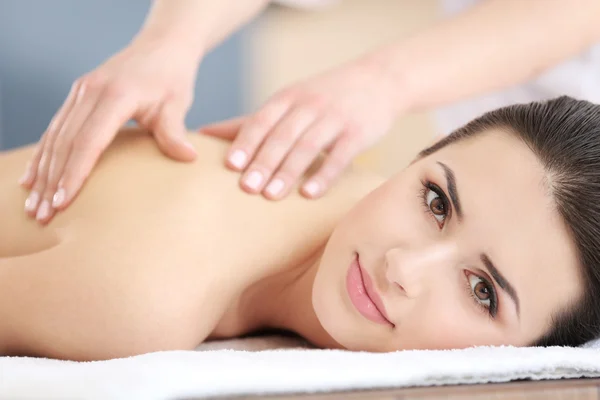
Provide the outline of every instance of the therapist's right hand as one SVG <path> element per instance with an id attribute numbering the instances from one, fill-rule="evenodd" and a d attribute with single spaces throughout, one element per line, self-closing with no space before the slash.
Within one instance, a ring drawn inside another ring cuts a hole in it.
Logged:
<path id="1" fill-rule="evenodd" d="M 193 99 L 193 90 L 200 57 L 176 43 L 156 40 L 140 40 L 131 44 L 94 70 L 75 81 L 68 96 L 42 136 L 20 182 L 30 192 L 25 204 L 25 213 L 43 223 L 49 222 L 56 212 L 64 209 L 71 203 L 80 190 L 99 158 L 125 123 L 132 119 L 152 133 L 161 151 L 173 159 L 181 161 L 192 161 L 196 156 L 196 151 L 186 139 L 184 120 Z"/>

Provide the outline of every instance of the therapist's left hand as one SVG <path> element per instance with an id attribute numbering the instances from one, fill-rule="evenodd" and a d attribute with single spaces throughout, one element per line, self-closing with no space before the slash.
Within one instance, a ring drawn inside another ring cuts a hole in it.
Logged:
<path id="1" fill-rule="evenodd" d="M 225 163 L 232 169 L 243 172 L 240 183 L 243 190 L 254 194 L 261 193 L 266 197 L 273 200 L 283 199 L 300 180 L 322 150 L 326 152 L 323 164 L 301 185 L 300 193 L 308 198 L 316 198 L 323 195 L 358 154 L 367 149 L 388 132 L 395 118 L 397 109 L 395 88 L 376 64 L 362 59 L 293 85 L 276 94 L 255 113 L 237 121 L 239 128 L 232 137 L 234 122 L 204 127 L 202 133 L 234 139 Z"/>

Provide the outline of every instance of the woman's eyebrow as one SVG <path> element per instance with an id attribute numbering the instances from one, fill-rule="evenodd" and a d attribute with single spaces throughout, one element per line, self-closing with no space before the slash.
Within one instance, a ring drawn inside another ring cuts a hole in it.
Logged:
<path id="1" fill-rule="evenodd" d="M 452 169 L 442 162 L 438 161 L 437 164 L 443 168 L 447 182 L 447 186 L 451 202 L 456 213 L 459 221 L 461 221 L 463 217 L 462 209 L 460 199 L 458 193 L 455 175 Z"/>

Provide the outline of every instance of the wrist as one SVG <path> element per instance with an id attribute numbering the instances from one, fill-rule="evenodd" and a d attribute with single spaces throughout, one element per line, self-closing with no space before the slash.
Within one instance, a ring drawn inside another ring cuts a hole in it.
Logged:
<path id="1" fill-rule="evenodd" d="M 396 49 L 392 47 L 385 47 L 377 51 L 370 53 L 361 60 L 371 71 L 371 73 L 380 81 L 380 87 L 384 97 L 388 101 L 391 108 L 396 115 L 402 114 L 414 111 L 415 101 L 412 88 L 407 70 L 400 61 Z"/>
<path id="2" fill-rule="evenodd" d="M 140 47 L 150 49 L 164 49 L 169 53 L 169 57 L 186 60 L 194 63 L 199 64 L 205 52 L 205 46 L 203 41 L 199 39 L 203 35 L 181 26 L 176 29 L 169 29 L 160 26 L 150 25 L 145 27 L 135 36 L 130 45 L 133 47 Z"/>

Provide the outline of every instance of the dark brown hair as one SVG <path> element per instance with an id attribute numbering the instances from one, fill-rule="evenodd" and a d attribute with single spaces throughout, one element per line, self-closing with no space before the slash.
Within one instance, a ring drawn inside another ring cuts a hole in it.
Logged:
<path id="1" fill-rule="evenodd" d="M 547 174 L 550 189 L 558 211 L 564 221 L 577 248 L 584 286 L 582 294 L 553 315 L 551 328 L 531 346 L 577 346 L 600 336 L 600 105 L 563 96 L 549 101 L 513 105 L 489 112 L 472 121 L 435 144 L 421 152 L 419 156 L 426 156 L 457 141 L 476 136 L 491 128 L 500 128 L 522 140 L 538 158 Z"/>

